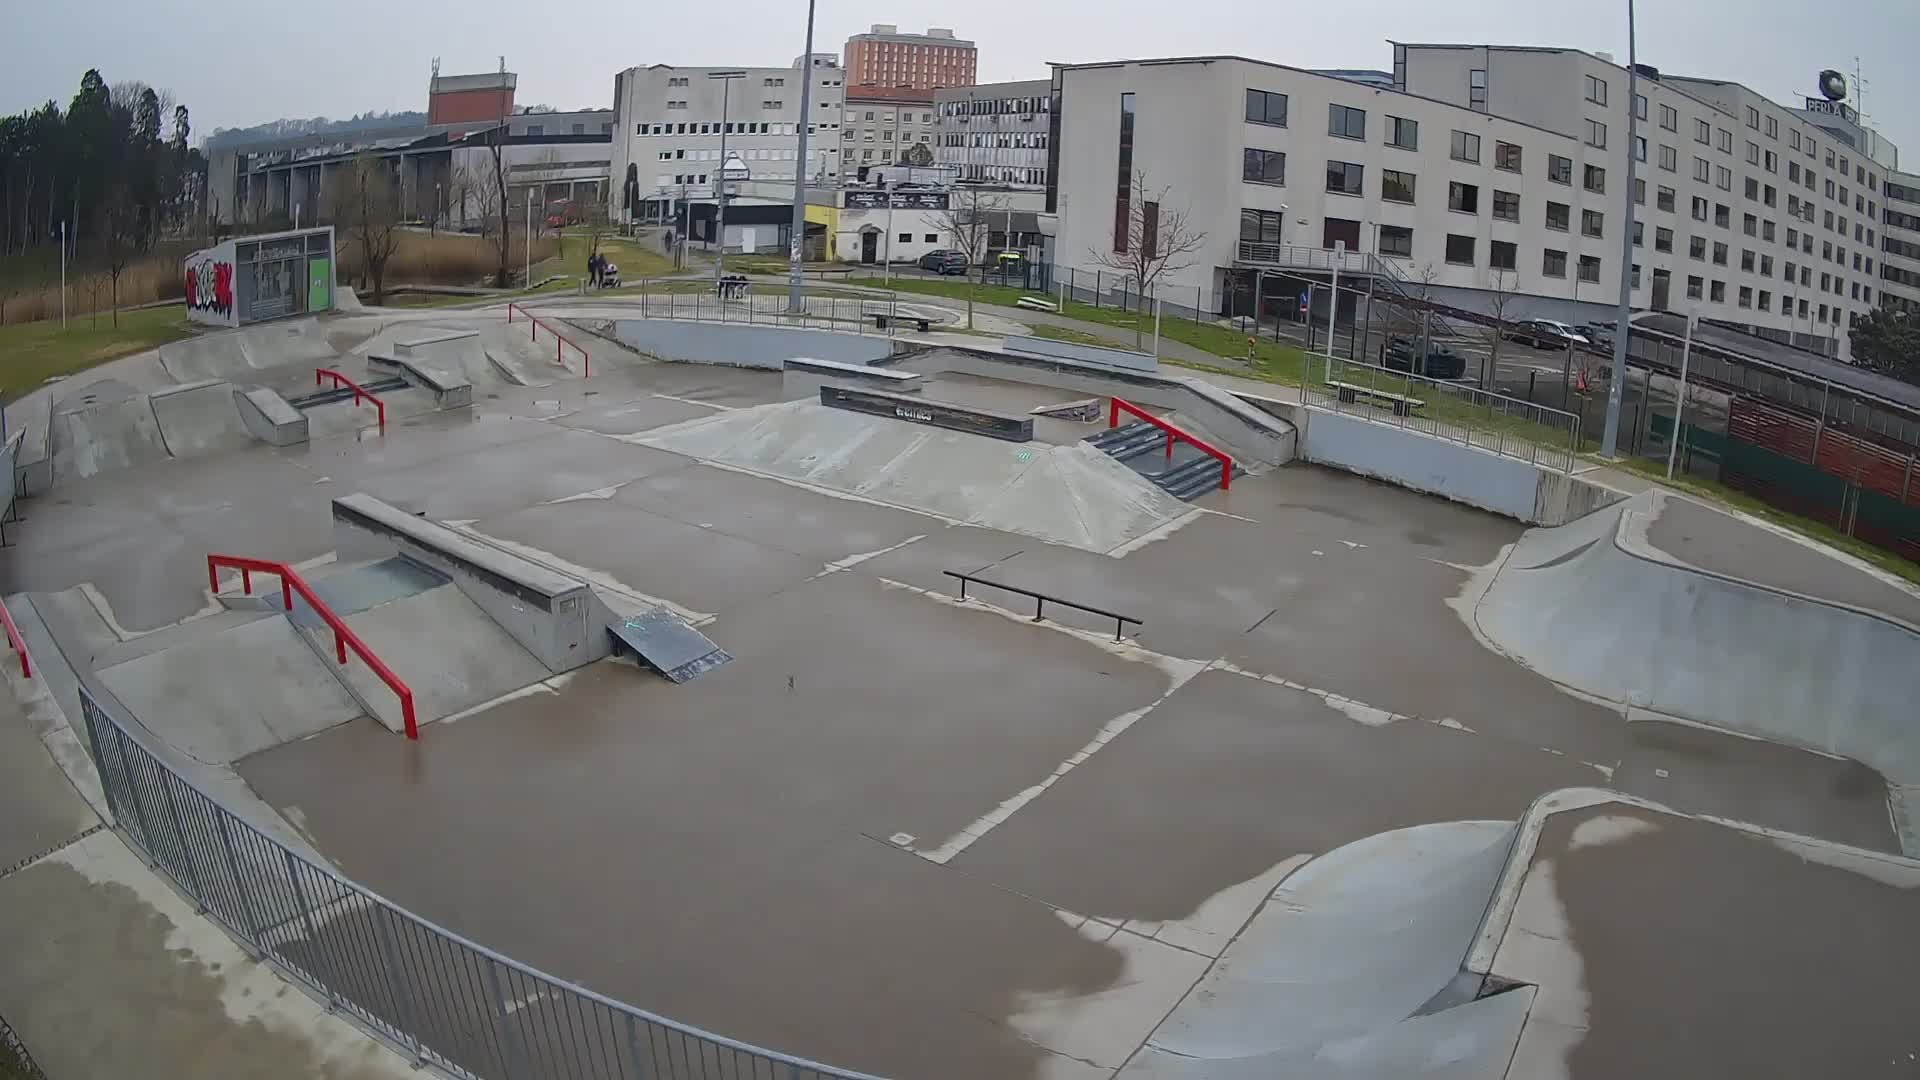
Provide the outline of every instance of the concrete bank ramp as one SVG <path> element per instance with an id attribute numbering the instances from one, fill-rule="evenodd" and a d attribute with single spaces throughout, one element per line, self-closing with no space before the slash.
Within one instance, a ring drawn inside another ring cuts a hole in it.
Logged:
<path id="1" fill-rule="evenodd" d="M 54 481 L 79 479 L 156 462 L 244 448 L 261 440 L 282 444 L 304 439 L 304 428 L 296 432 L 288 422 L 276 426 L 250 414 L 244 391 L 223 380 L 209 380 L 163 388 L 145 394 L 112 379 L 89 385 L 53 403 L 49 427 Z"/>
<path id="2" fill-rule="evenodd" d="M 149 400 L 170 457 L 183 457 L 244 447 L 256 441 L 240 411 L 235 387 L 223 380 L 210 380 L 152 392 Z"/>
<path id="3" fill-rule="evenodd" d="M 1021 534 L 1104 553 L 1144 536 L 1193 511 L 1122 464 L 1085 444 L 1012 443 L 804 402 L 779 403 L 726 412 L 643 433 L 631 441 L 765 475 L 808 483 L 964 522 Z"/>
<path id="4" fill-rule="evenodd" d="M 1555 681 L 1608 700 L 1850 758 L 1877 770 L 1896 786 L 1920 785 L 1920 723 L 1914 723 L 1920 692 L 1920 631 L 1884 616 L 1789 593 L 1680 564 L 1641 541 L 1655 501 L 1645 493 L 1559 528 L 1531 530 L 1514 546 L 1473 615 L 1479 629 L 1495 646 Z"/>
<path id="5" fill-rule="evenodd" d="M 158 351 L 161 367 L 174 379 L 184 383 L 218 379 L 249 381 L 254 373 L 293 365 L 326 366 L 338 358 L 340 352 L 329 340 L 319 320 L 311 318 L 277 321 L 240 329 L 208 333 L 161 347 Z"/>
<path id="6" fill-rule="evenodd" d="M 1516 827 L 1512 822 L 1459 822 L 1424 825 L 1373 836 L 1316 858 L 1285 879 L 1238 937 L 1120 1073 L 1121 1080 L 1310 1080 L 1354 1077 L 1495 1080 L 1504 1076 L 1532 999 L 1531 987 L 1457 1004 L 1448 998 L 1506 866 Z"/>

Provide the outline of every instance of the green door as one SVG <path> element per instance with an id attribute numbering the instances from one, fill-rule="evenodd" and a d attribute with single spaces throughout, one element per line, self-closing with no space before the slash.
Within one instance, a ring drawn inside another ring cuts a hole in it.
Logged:
<path id="1" fill-rule="evenodd" d="M 329 259 L 324 257 L 316 257 L 309 260 L 309 281 L 306 310 L 310 312 L 329 310 L 331 306 L 331 264 Z"/>

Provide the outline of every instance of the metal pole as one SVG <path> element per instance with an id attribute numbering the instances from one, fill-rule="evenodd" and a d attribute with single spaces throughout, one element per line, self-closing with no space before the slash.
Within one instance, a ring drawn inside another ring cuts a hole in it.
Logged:
<path id="1" fill-rule="evenodd" d="M 891 246 L 894 240 L 894 231 L 893 210 L 890 186 L 884 179 L 882 185 L 882 191 L 887 199 L 887 219 L 885 242 L 885 251 L 883 267 L 883 288 L 890 292 L 890 280 Z"/>
<path id="2" fill-rule="evenodd" d="M 1261 308 L 1263 297 L 1264 271 L 1256 269 L 1255 274 L 1255 280 L 1253 314 L 1254 332 L 1252 336 L 1257 337 L 1261 320 Z M 1237 297 L 1237 288 L 1235 292 Z"/>
<path id="3" fill-rule="evenodd" d="M 67 327 L 67 222 L 63 220 L 61 224 L 61 310 L 62 330 Z"/>
<path id="4" fill-rule="evenodd" d="M 735 75 L 730 73 L 710 73 L 709 78 L 718 77 L 723 85 L 723 105 L 720 129 L 719 169 L 716 174 L 718 248 L 716 248 L 715 275 L 716 294 L 720 299 L 723 320 L 725 311 L 722 289 L 724 270 L 724 230 L 727 196 L 725 172 L 727 163 L 727 137 L 726 126 L 729 109 L 730 87 Z M 808 78 L 812 77 L 809 64 Z"/>
<path id="5" fill-rule="evenodd" d="M 525 279 L 523 283 L 523 288 L 531 288 L 531 245 L 532 223 L 532 191 L 529 187 L 526 196 L 526 228 Z"/>
<path id="6" fill-rule="evenodd" d="M 808 0 L 805 48 L 802 58 L 803 80 L 800 102 L 801 114 L 798 130 L 798 143 L 789 256 L 790 264 L 789 311 L 798 315 L 804 311 L 802 292 L 802 256 L 805 232 L 805 192 L 808 157 L 808 130 L 811 117 L 811 87 L 815 77 L 812 62 L 812 49 L 816 0 Z"/>
<path id="7" fill-rule="evenodd" d="M 1161 300 L 1157 295 L 1157 290 L 1154 299 L 1154 321 L 1153 356 L 1157 359 L 1159 354 L 1161 327 Z"/>
<path id="8" fill-rule="evenodd" d="M 1690 312 L 1686 323 L 1679 380 L 1678 396 L 1675 407 L 1674 424 L 1670 437 L 1666 476 L 1670 482 L 1674 474 L 1678 444 L 1681 438 L 1682 422 L 1686 391 L 1686 382 L 1690 357 L 1691 341 L 1698 317 L 1697 313 Z M 1651 373 L 1649 369 L 1648 376 L 1648 391 L 1650 397 Z"/>
<path id="9" fill-rule="evenodd" d="M 1326 343 L 1326 354 L 1330 362 L 1333 358 L 1333 348 L 1337 318 L 1340 263 L 1344 262 L 1345 241 L 1336 241 L 1334 256 L 1331 265 L 1332 274 L 1330 292 L 1329 325 Z"/>
<path id="10" fill-rule="evenodd" d="M 1620 281 L 1613 360 L 1600 455 L 1615 457 L 1623 398 L 1632 306 L 1631 291 L 1632 238 L 1635 212 L 1633 193 L 1636 170 L 1635 146 L 1637 138 L 1637 47 L 1634 0 L 1627 0 L 1629 31 L 1628 136 L 1624 155 L 1627 163 L 1626 178 L 1622 193 L 1621 264 L 1619 268 Z"/>

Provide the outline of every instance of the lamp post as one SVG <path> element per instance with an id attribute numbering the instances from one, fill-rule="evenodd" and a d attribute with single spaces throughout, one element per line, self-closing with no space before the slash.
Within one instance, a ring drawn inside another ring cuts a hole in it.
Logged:
<path id="1" fill-rule="evenodd" d="M 717 229 L 718 239 L 715 255 L 715 278 L 717 295 L 724 272 L 724 260 L 726 193 L 726 174 L 733 163 L 727 156 L 727 130 L 731 82 L 746 77 L 744 69 L 709 72 L 707 78 L 723 83 L 723 103 L 720 127 L 720 147 L 719 156 L 722 164 L 715 177 L 715 186 L 717 201 Z"/>
<path id="2" fill-rule="evenodd" d="M 808 157 L 808 131 L 811 120 L 811 90 L 815 77 L 812 58 L 815 8 L 815 0 L 808 0 L 804 53 L 801 60 L 803 78 L 800 102 L 801 114 L 797 127 L 798 141 L 789 251 L 790 272 L 789 293 L 789 312 L 797 315 L 805 312 L 802 291 L 802 259 L 805 231 L 805 198 Z"/>
<path id="3" fill-rule="evenodd" d="M 1634 0 L 1627 0 L 1629 40 L 1628 95 L 1626 103 L 1628 115 L 1628 136 L 1625 144 L 1627 171 L 1623 192 L 1620 280 L 1614 348 L 1600 455 L 1610 458 L 1617 453 L 1618 431 L 1623 402 L 1624 380 L 1631 329 L 1631 266 L 1633 258 L 1632 237 L 1635 214 L 1634 191 L 1638 115 L 1637 102 L 1637 47 Z"/>

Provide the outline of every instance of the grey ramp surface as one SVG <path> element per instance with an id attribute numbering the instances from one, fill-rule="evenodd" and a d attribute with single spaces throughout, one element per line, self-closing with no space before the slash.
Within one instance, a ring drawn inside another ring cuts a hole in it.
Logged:
<path id="1" fill-rule="evenodd" d="M 0 694 L 0 872 L 61 845 L 98 821 L 36 734 L 12 694 Z"/>
<path id="2" fill-rule="evenodd" d="M 236 404 L 233 385 L 223 380 L 210 380 L 151 393 L 150 403 L 168 453 L 175 458 L 246 447 L 256 442 Z"/>
<path id="3" fill-rule="evenodd" d="M 962 522 L 1019 533 L 1104 553 L 1159 529 L 1192 509 L 1104 454 L 1083 445 L 1016 444 L 800 402 L 788 402 L 720 413 L 634 436 L 631 441 L 761 474 L 804 482 Z"/>
<path id="4" fill-rule="evenodd" d="M 308 735 L 359 716 L 362 710 L 287 619 L 274 617 L 256 620 L 102 669 L 98 676 L 142 724 L 171 747 L 203 763 L 224 764 L 261 750 Z"/>
<path id="5" fill-rule="evenodd" d="M 1459 972 L 1506 865 L 1515 826 L 1509 822 L 1478 821 L 1430 824 L 1384 833 L 1344 846 L 1308 863 L 1284 880 L 1213 967 L 1149 1038 L 1146 1050 L 1120 1076 L 1166 1078 L 1374 1074 L 1276 1070 L 1282 1062 L 1303 1069 L 1337 1044 L 1346 1046 L 1330 1059 L 1344 1061 L 1375 1040 L 1397 1041 L 1393 1030 L 1441 993 Z M 1479 1020 L 1457 1017 L 1462 1030 L 1441 1032 L 1442 1041 L 1474 1032 L 1473 1045 L 1497 1057 L 1502 1037 L 1509 1054 L 1513 1043 L 1498 1023 L 1485 1030 Z M 1498 1077 L 1499 1071 L 1436 1074 Z"/>
<path id="6" fill-rule="evenodd" d="M 1557 682 L 1605 699 L 1859 760 L 1898 785 L 1920 784 L 1920 724 L 1914 724 L 1914 702 L 1920 700 L 1920 634 L 1891 620 L 1635 554 L 1621 545 L 1627 515 L 1647 512 L 1652 500 L 1644 494 L 1559 528 L 1531 530 L 1516 544 L 1473 615 L 1480 630 L 1496 647 Z"/>
<path id="7" fill-rule="evenodd" d="M 609 624 L 608 630 L 617 640 L 670 681 L 682 684 L 731 660 L 731 656 L 677 615 L 665 608 L 656 608 Z"/>
<path id="8" fill-rule="evenodd" d="M 56 480 L 92 477 L 105 472 L 162 461 L 168 457 L 167 446 L 147 395 L 118 382 L 98 382 L 55 404 L 51 422 L 53 469 Z"/>
<path id="9" fill-rule="evenodd" d="M 344 617 L 344 621 L 413 693 L 417 723 L 424 724 L 479 705 L 549 677 L 548 670 L 454 585 L 443 585 Z M 341 675 L 374 716 L 393 731 L 404 731 L 404 721 L 396 694 L 356 655 L 351 652 Z M 333 633 L 324 627 L 304 630 L 316 651 L 333 656 Z"/>

